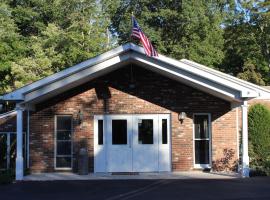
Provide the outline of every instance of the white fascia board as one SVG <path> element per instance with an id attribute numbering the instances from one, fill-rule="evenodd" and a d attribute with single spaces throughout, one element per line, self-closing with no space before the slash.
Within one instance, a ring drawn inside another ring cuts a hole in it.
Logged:
<path id="1" fill-rule="evenodd" d="M 208 67 L 200 64 L 193 61 L 192 61 L 185 59 L 181 59 L 183 60 L 179 61 L 187 64 L 193 67 L 197 68 L 201 70 L 206 71 L 215 75 L 221 77 L 230 81 L 236 83 L 256 92 L 259 93 L 258 96 L 270 95 L 270 91 L 265 88 L 262 87 L 244 80 L 237 78 L 233 76 L 219 71 Z"/>
<path id="2" fill-rule="evenodd" d="M 133 54 L 132 59 L 140 63 L 143 63 L 154 68 L 158 69 L 159 71 L 163 71 L 172 75 L 176 76 L 183 82 L 190 82 L 201 87 L 205 89 L 206 88 L 209 90 L 211 90 L 223 95 L 225 97 L 224 98 L 232 100 L 240 99 L 240 91 L 222 85 L 212 81 L 206 78 L 201 77 L 195 74 L 188 72 L 189 71 L 181 68 L 182 67 L 177 67 L 177 68 L 173 65 L 170 64 L 172 63 L 165 62 L 157 58 L 145 58 L 145 57 L 141 55 L 136 53 L 131 53 Z"/>
<path id="3" fill-rule="evenodd" d="M 73 66 L 54 74 L 44 78 L 31 84 L 29 84 L 12 92 L 5 95 L 3 95 L 3 100 L 24 100 L 24 94 L 29 93 L 42 87 L 46 85 L 48 85 L 60 79 L 62 79 L 85 69 L 89 67 L 105 61 L 111 58 L 124 53 L 125 52 L 131 49 L 136 50 L 134 51 L 142 52 L 141 48 L 133 44 L 129 43 L 126 44 L 118 47 L 100 55 L 85 61 Z"/>
<path id="4" fill-rule="evenodd" d="M 204 70 L 201 69 L 197 67 L 197 68 L 184 62 L 180 62 L 176 60 L 172 59 L 162 55 L 160 55 L 158 59 L 170 64 L 176 67 L 189 72 L 198 76 L 200 76 L 206 79 L 208 79 L 219 84 L 232 89 L 240 91 L 242 99 L 243 98 L 257 97 L 258 95 L 258 93 L 254 90 L 252 90 L 247 87 L 243 86 L 238 83 L 236 83 L 221 76 L 217 76 L 216 74 L 210 73 L 208 71 Z M 221 72 L 219 72 L 222 74 L 225 74 Z"/>
<path id="5" fill-rule="evenodd" d="M 58 93 L 57 90 L 62 91 L 66 91 L 64 90 L 70 89 L 79 85 L 94 78 L 95 74 L 102 73 L 102 71 L 106 70 L 112 66 L 117 65 L 115 64 L 123 63 L 130 58 L 130 54 L 123 54 L 125 55 L 116 56 L 94 66 L 89 67 L 82 70 L 76 73 L 71 74 L 71 75 L 54 82 L 48 85 L 43 86 L 43 87 L 26 94 L 25 93 L 25 98 L 24 102 L 30 102 L 35 100 L 43 96 L 52 93 L 50 92 L 54 92 L 54 95 Z"/>

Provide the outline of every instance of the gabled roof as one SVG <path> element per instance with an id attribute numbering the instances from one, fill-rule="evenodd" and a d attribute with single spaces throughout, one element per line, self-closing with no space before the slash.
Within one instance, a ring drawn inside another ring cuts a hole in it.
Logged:
<path id="1" fill-rule="evenodd" d="M 77 86 L 130 63 L 135 63 L 150 70 L 155 71 L 163 75 L 218 97 L 232 102 L 235 101 L 242 101 L 243 99 L 258 98 L 270 98 L 270 91 L 261 87 L 226 74 L 191 61 L 184 59 L 178 61 L 167 57 L 163 55 L 153 58 L 145 55 L 143 48 L 131 43 L 127 43 L 100 55 L 73 66 L 31 84 L 25 86 L 7 94 L 3 95 L 0 99 L 4 100 L 21 101 L 25 103 L 36 103 L 59 94 Z"/>

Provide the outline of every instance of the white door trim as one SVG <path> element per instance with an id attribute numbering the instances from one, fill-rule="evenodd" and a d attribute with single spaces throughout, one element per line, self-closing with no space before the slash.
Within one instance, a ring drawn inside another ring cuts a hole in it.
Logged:
<path id="1" fill-rule="evenodd" d="M 211 113 L 194 113 L 193 116 L 193 165 L 195 169 L 204 169 L 211 168 L 212 166 L 212 128 L 211 117 Z M 196 164 L 195 161 L 195 128 L 194 119 L 195 115 L 207 115 L 208 117 L 208 121 L 209 139 L 209 164 Z"/>
<path id="2" fill-rule="evenodd" d="M 73 166 L 73 116 L 70 114 L 56 114 L 54 117 L 54 169 L 57 170 L 72 170 Z M 63 117 L 63 116 L 65 117 L 66 116 L 71 118 L 71 140 L 70 138 L 71 146 L 71 155 L 69 156 L 62 156 L 65 157 L 70 157 L 71 159 L 71 166 L 69 167 L 57 167 L 56 164 L 56 159 L 58 155 L 57 154 L 57 118 L 59 117 Z"/>
<path id="3" fill-rule="evenodd" d="M 162 142 L 162 130 L 160 129 L 162 125 L 161 126 L 162 119 L 166 119 L 167 121 L 167 139 L 168 143 L 167 144 L 168 148 L 167 149 L 168 153 L 166 154 L 168 157 L 168 162 L 167 166 L 160 167 L 160 158 L 158 157 L 158 171 L 172 171 L 172 158 L 171 135 L 171 114 L 169 113 L 167 114 L 114 114 L 98 115 L 94 115 L 94 168 L 94 172 L 108 172 L 108 137 L 106 137 L 106 134 L 108 134 L 108 130 L 105 130 L 108 128 L 106 124 L 113 118 L 122 119 L 132 118 L 132 126 L 134 126 L 134 121 L 133 123 L 134 118 L 138 117 L 149 118 L 157 118 L 159 131 L 158 132 L 158 156 L 161 156 L 160 155 L 160 145 Z M 98 145 L 98 120 L 103 120 L 103 145 Z M 128 143 L 132 142 L 132 145 L 133 145 L 133 141 L 132 141 L 133 137 L 131 137 L 131 142 L 129 139 Z M 132 135 L 134 134 L 134 130 L 132 130 Z M 132 155 L 133 153 L 133 146 L 132 147 Z"/>

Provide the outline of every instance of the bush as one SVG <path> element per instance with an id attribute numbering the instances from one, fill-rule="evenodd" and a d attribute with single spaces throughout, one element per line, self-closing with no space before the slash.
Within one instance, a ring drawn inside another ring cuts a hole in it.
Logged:
<path id="1" fill-rule="evenodd" d="M 252 168 L 256 171 L 265 171 L 266 174 L 269 174 L 270 170 L 270 110 L 265 106 L 260 104 L 256 104 L 250 108 L 248 116 L 249 130 L 249 144 L 250 164 L 251 168 Z"/>
<path id="2" fill-rule="evenodd" d="M 3 170 L 5 171 L 0 171 L 0 184 L 8 184 L 13 182 L 15 177 L 14 172 L 11 170 Z"/>

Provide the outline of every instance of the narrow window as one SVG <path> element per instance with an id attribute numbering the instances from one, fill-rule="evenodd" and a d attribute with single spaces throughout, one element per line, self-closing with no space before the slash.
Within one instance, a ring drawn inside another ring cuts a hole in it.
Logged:
<path id="1" fill-rule="evenodd" d="M 72 117 L 70 116 L 57 116 L 56 119 L 56 168 L 71 168 L 72 152 Z"/>
<path id="2" fill-rule="evenodd" d="M 209 120 L 208 115 L 195 115 L 194 118 L 194 123 L 195 139 L 194 137 L 195 143 L 195 164 L 209 164 L 210 162 L 209 154 L 210 146 L 210 139 L 209 124 Z"/>
<path id="3" fill-rule="evenodd" d="M 98 120 L 98 143 L 99 145 L 103 145 L 103 120 Z"/>
<path id="4" fill-rule="evenodd" d="M 139 119 L 138 128 L 138 132 L 139 130 L 138 136 L 139 144 L 153 144 L 153 120 L 151 119 L 141 119 L 140 121 Z"/>
<path id="5" fill-rule="evenodd" d="M 167 144 L 167 119 L 162 119 L 162 144 Z"/>
<path id="6" fill-rule="evenodd" d="M 120 145 L 127 144 L 127 120 L 112 120 L 112 144 L 115 145 Z"/>

